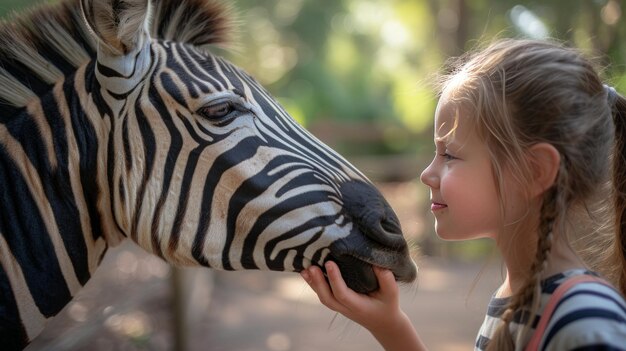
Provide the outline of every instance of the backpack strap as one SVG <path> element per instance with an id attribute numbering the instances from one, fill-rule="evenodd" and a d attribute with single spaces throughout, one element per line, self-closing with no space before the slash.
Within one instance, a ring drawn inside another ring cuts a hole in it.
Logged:
<path id="1" fill-rule="evenodd" d="M 558 303 L 567 291 L 577 284 L 587 282 L 595 282 L 611 287 L 610 283 L 598 277 L 592 275 L 580 274 L 569 278 L 561 284 L 559 286 L 553 293 L 549 299 L 542 313 L 538 324 L 532 336 L 525 349 L 527 351 L 534 351 L 538 350 L 543 336 Z"/>

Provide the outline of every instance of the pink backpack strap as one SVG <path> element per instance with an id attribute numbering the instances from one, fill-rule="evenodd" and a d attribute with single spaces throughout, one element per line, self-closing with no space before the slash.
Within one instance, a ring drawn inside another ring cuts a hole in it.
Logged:
<path id="1" fill-rule="evenodd" d="M 610 284 L 601 278 L 594 276 L 585 274 L 581 274 L 569 278 L 561 284 L 559 286 L 553 293 L 549 299 L 542 313 L 538 324 L 530 340 L 525 349 L 527 351 L 535 351 L 539 349 L 539 345 L 554 311 L 558 303 L 567 291 L 578 283 L 589 282 L 595 282 L 610 286 Z"/>

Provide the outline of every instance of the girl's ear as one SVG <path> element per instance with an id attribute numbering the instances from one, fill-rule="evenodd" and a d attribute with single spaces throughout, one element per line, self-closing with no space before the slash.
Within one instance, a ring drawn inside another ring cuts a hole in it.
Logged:
<path id="1" fill-rule="evenodd" d="M 548 143 L 540 142 L 530 147 L 528 154 L 529 159 L 532 170 L 531 196 L 534 197 L 542 194 L 555 183 L 560 167 L 560 154 L 554 146 Z"/>

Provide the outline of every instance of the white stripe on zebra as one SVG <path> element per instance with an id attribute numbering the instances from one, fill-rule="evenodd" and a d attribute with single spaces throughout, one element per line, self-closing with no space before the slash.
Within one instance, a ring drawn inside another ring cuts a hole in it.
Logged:
<path id="1" fill-rule="evenodd" d="M 98 151 L 98 171 L 96 175 L 96 181 L 102 195 L 99 199 L 97 206 L 99 212 L 102 216 L 102 220 L 103 234 L 108 245 L 112 247 L 117 245 L 125 238 L 118 227 L 118 217 L 114 217 L 113 211 L 116 211 L 115 216 L 120 209 L 119 206 L 113 206 L 108 195 L 111 193 L 107 177 L 107 166 L 105 160 L 107 160 L 109 133 L 111 126 L 111 119 L 101 117 L 91 95 L 86 89 L 87 85 L 84 79 L 87 65 L 81 67 L 76 71 L 74 84 L 73 86 L 78 96 L 78 100 L 82 109 L 85 113 L 84 118 L 89 121 L 93 128 L 97 139 Z"/>
<path id="2" fill-rule="evenodd" d="M 324 203 L 329 206 L 324 206 L 320 203 L 310 205 L 293 210 L 276 219 L 267 227 L 263 231 L 259 236 L 257 240 L 257 247 L 265 247 L 269 241 L 275 238 L 271 234 L 288 232 L 293 224 L 299 218 L 311 218 L 313 213 L 319 216 L 332 216 L 338 213 L 337 204 L 331 201 Z M 333 235 L 325 235 L 324 239 L 308 245 L 307 249 L 317 250 L 321 248 L 329 245 L 335 240 L 348 236 L 350 231 L 334 224 L 331 226 Z M 307 232 L 308 236 L 304 236 L 300 234 L 295 237 L 285 240 L 277 245 L 272 254 L 275 254 L 277 250 L 294 247 L 300 245 L 308 240 L 314 233 Z M 256 264 L 262 269 L 268 269 L 264 254 L 264 250 L 254 250 L 254 259 Z M 322 229 L 327 233 L 330 228 L 317 228 L 317 232 Z M 240 253 L 238 259 L 242 258 Z"/>
<path id="3" fill-rule="evenodd" d="M 68 160 L 68 169 L 73 196 L 76 202 L 76 208 L 79 213 L 79 217 L 84 241 L 87 249 L 89 275 L 93 275 L 98 266 L 101 255 L 107 247 L 105 240 L 102 236 L 94 242 L 91 221 L 91 219 L 82 186 L 82 182 L 80 172 L 80 153 L 75 151 L 80 149 L 77 144 L 73 128 L 69 109 L 62 85 L 56 85 L 53 91 L 60 115 L 65 125 L 65 133 L 69 151 Z M 33 111 L 33 116 L 40 116 Z M 38 112 L 43 113 L 39 108 Z M 46 127 L 49 124 L 45 123 Z M 42 118 L 35 119 L 43 119 L 43 114 Z"/>
<path id="4" fill-rule="evenodd" d="M 311 191 L 327 190 L 329 192 L 335 192 L 331 186 L 323 186 L 320 184 L 314 184 L 302 186 L 290 190 L 279 196 L 277 194 L 279 190 L 291 180 L 302 174 L 312 172 L 309 168 L 298 168 L 284 176 L 273 184 L 247 204 L 242 209 L 236 221 L 237 225 L 235 231 L 239 233 L 249 233 L 255 222 L 247 218 L 257 219 L 258 215 L 256 209 L 261 208 L 265 208 L 267 203 L 279 203 L 301 194 Z M 337 204 L 331 202 L 328 206 L 324 206 L 324 210 L 329 210 L 326 214 L 332 217 L 341 211 Z M 261 269 L 268 269 L 267 263 L 264 257 L 254 256 L 255 264 Z M 257 239 L 256 245 L 260 247 L 265 247 L 268 241 L 274 239 L 272 236 L 265 238 L 262 233 Z M 242 255 L 241 251 L 231 251 L 229 254 L 231 261 L 240 262 Z M 310 236 L 306 232 L 298 235 L 298 242 L 301 243 L 309 240 Z M 310 218 L 311 212 L 309 212 L 301 218 Z M 318 232 L 324 228 L 316 228 L 315 233 Z M 315 208 L 321 204 L 314 204 Z M 289 232 L 289 228 L 282 233 Z M 273 254 L 272 260 L 275 258 L 275 254 Z M 293 220 L 289 225 L 293 225 Z M 238 245 L 238 247 L 243 247 L 243 245 Z M 280 219 L 275 220 L 280 222 Z"/>
<path id="5" fill-rule="evenodd" d="M 13 138 L 4 125 L 0 125 L 0 143 L 6 147 L 8 156 L 14 161 L 20 172 L 24 176 L 30 192 L 33 197 L 54 248 L 59 264 L 61 270 L 71 295 L 73 295 L 82 287 L 78 280 L 72 263 L 66 250 L 57 225 L 53 211 L 44 191 L 42 183 L 37 171 L 30 161 L 19 142 Z"/>
<path id="6" fill-rule="evenodd" d="M 214 261 L 220 268 L 224 268 L 221 261 L 223 249 L 225 245 L 225 238 L 220 238 L 209 234 L 213 232 L 222 233 L 226 233 L 229 205 L 231 198 L 237 188 L 250 177 L 260 172 L 272 160 L 272 155 L 277 150 L 267 147 L 259 147 L 255 155 L 247 159 L 224 172 L 216 186 L 212 201 L 211 215 L 212 219 L 207 232 L 207 238 L 205 241 L 204 251 L 210 261 L 212 266 Z M 232 247 L 242 246 L 246 236 L 242 235 L 232 239 L 231 252 L 228 253 L 231 264 L 234 270 L 239 270 L 243 269 L 240 256 L 232 256 Z M 249 220 L 253 221 L 258 217 L 259 213 L 252 213 Z M 233 145 L 234 149 L 239 146 Z M 238 232 L 236 228 L 234 232 Z"/>
<path id="7" fill-rule="evenodd" d="M 36 99 L 27 106 L 27 112 L 31 115 L 33 120 L 37 126 L 39 134 L 38 134 L 41 138 L 46 147 L 47 154 L 47 158 L 50 164 L 50 166 L 54 171 L 57 167 L 58 162 L 57 160 L 54 146 L 52 132 L 49 124 L 46 119 L 41 103 L 41 99 Z"/>
<path id="8" fill-rule="evenodd" d="M 19 316 L 22 318 L 27 335 L 30 341 L 42 331 L 46 322 L 46 318 L 41 314 L 34 301 L 28 287 L 21 268 L 17 262 L 6 242 L 2 233 L 0 233 L 0 263 L 7 275 L 17 304 Z"/>

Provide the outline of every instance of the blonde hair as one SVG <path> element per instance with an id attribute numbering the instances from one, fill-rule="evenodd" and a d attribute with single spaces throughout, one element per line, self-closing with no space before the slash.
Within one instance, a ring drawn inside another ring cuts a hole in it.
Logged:
<path id="1" fill-rule="evenodd" d="M 611 242 L 615 249 L 605 256 L 600 265 L 610 269 L 602 271 L 626 295 L 626 215 L 626 148 L 624 138 L 626 134 L 626 100 L 614 91 L 604 85 L 592 63 L 581 52 L 551 41 L 503 39 L 495 42 L 484 49 L 464 56 L 454 61 L 450 73 L 443 78 L 441 90 L 449 89 L 451 97 L 472 109 L 471 117 L 479 134 L 487 144 L 492 158 L 493 175 L 498 185 L 502 209 L 506 200 L 506 190 L 503 184 L 503 174 L 512 175 L 522 185 L 529 184 L 532 174 L 526 152 L 532 145 L 542 142 L 549 143 L 557 149 L 562 159 L 555 184 L 545 192 L 538 218 L 538 237 L 535 257 L 528 271 L 527 279 L 519 290 L 514 293 L 502 317 L 504 323 L 497 331 L 489 345 L 488 350 L 511 350 L 515 348 L 509 325 L 515 313 L 530 312 L 534 314 L 539 304 L 541 276 L 546 267 L 553 241 L 552 232 L 565 235 L 567 220 L 571 219 L 576 209 L 588 209 L 593 196 L 606 182 L 611 172 L 611 156 L 615 154 L 613 168 L 615 228 Z M 533 318 L 526 318 L 526 324 L 521 328 L 519 338 L 530 329 Z"/>

